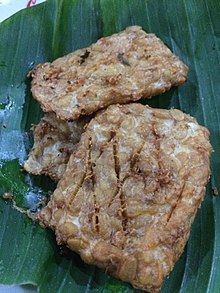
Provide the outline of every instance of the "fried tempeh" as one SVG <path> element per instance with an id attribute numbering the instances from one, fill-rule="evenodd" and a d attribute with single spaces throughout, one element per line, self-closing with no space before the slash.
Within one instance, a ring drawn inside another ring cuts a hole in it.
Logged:
<path id="1" fill-rule="evenodd" d="M 205 189 L 210 173 L 210 156 L 212 148 L 209 142 L 209 132 L 206 128 L 199 125 L 195 119 L 176 109 L 167 110 L 155 109 L 135 103 L 124 105 L 112 105 L 98 113 L 95 118 L 91 120 L 82 136 L 77 149 L 71 156 L 65 172 L 48 204 L 39 214 L 39 219 L 42 224 L 55 230 L 56 237 L 58 244 L 64 244 L 79 254 L 84 261 L 90 264 L 94 264 L 120 279 L 131 283 L 134 287 L 151 292 L 158 292 L 164 280 L 172 270 L 175 263 L 181 254 L 188 239 L 191 225 L 204 197 Z"/>
<path id="2" fill-rule="evenodd" d="M 68 122 L 57 119 L 55 113 L 47 113 L 41 120 L 39 124 L 32 127 L 34 139 L 34 143 L 33 147 L 30 152 L 27 160 L 24 164 L 24 169 L 30 173 L 37 175 L 42 175 L 42 174 L 50 176 L 53 180 L 58 181 L 62 176 L 65 170 L 68 161 L 70 156 L 76 148 L 79 141 L 85 125 L 89 121 L 90 117 L 84 117 L 72 122 Z"/>
<path id="3" fill-rule="evenodd" d="M 28 74 L 33 78 L 32 83 L 32 95 L 40 102 L 42 109 L 46 112 L 55 112 L 58 117 L 64 120 L 75 120 L 81 115 L 94 113 L 96 111 L 109 105 L 118 103 L 123 104 L 143 98 L 148 98 L 162 93 L 174 86 L 178 86 L 185 81 L 187 73 L 187 66 L 182 63 L 177 56 L 172 53 L 154 34 L 148 34 L 142 30 L 140 26 L 132 26 L 119 33 L 100 39 L 89 47 L 75 51 L 50 63 L 40 64 Z"/>

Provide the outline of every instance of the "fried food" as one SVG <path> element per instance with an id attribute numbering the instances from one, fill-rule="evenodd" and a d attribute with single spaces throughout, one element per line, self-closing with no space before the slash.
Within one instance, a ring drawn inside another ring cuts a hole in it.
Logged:
<path id="1" fill-rule="evenodd" d="M 188 239 L 192 222 L 205 194 L 205 187 L 208 181 L 210 173 L 210 156 L 212 148 L 209 142 L 209 132 L 205 127 L 199 126 L 195 119 L 176 109 L 167 110 L 159 109 L 153 109 L 147 106 L 133 103 L 125 105 L 111 105 L 105 110 L 100 111 L 89 123 L 85 131 L 82 135 L 77 149 L 71 156 L 64 174 L 46 207 L 39 214 L 39 219 L 42 224 L 55 230 L 56 237 L 58 244 L 65 244 L 72 250 L 78 253 L 86 263 L 94 264 L 120 279 L 131 283 L 134 287 L 151 292 L 158 292 L 164 280 L 172 270 L 175 263 L 181 254 Z"/>
<path id="2" fill-rule="evenodd" d="M 177 86 L 181 84 L 185 81 L 187 73 L 187 66 L 182 63 L 154 34 L 148 34 L 142 30 L 140 26 L 132 26 L 121 32 L 105 38 L 102 38 L 89 47 L 82 49 L 76 51 L 58 59 L 51 63 L 39 64 L 30 74 L 33 79 L 31 88 L 33 96 L 40 102 L 42 109 L 46 112 L 55 112 L 58 117 L 64 120 L 75 120 L 81 115 L 94 113 L 96 111 L 109 105 L 118 103 L 123 104 L 145 98 L 160 94 L 171 88 L 171 86 Z"/>
<path id="3" fill-rule="evenodd" d="M 32 127 L 34 138 L 34 143 L 33 147 L 30 152 L 27 160 L 24 164 L 24 169 L 28 172 L 37 175 L 42 175 L 42 174 L 50 176 L 53 180 L 58 181 L 62 176 L 65 170 L 68 161 L 70 156 L 76 148 L 77 144 L 79 141 L 85 125 L 89 121 L 90 117 L 84 117 L 76 121 L 72 122 L 68 122 L 57 119 L 55 113 L 47 113 L 41 120 L 39 124 Z"/>

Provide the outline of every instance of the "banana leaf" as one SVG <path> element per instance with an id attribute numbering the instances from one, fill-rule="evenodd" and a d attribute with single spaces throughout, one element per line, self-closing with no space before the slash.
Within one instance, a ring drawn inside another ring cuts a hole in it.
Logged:
<path id="1" fill-rule="evenodd" d="M 39 63 L 53 60 L 76 49 L 88 46 L 99 38 L 119 31 L 130 25 L 141 25 L 145 31 L 154 33 L 164 41 L 189 67 L 188 79 L 185 84 L 147 102 L 152 107 L 168 108 L 175 107 L 196 117 L 199 123 L 209 128 L 211 135 L 211 142 L 215 151 L 211 159 L 212 174 L 208 185 L 205 199 L 193 225 L 190 238 L 183 254 L 163 286 L 161 293 L 190 293 L 194 292 L 205 293 L 220 293 L 220 199 L 217 195 L 217 190 L 220 190 L 220 34 L 220 0 L 201 1 L 191 0 L 50 0 L 44 3 L 22 11 L 0 24 L 0 196 L 0 284 L 33 284 L 41 293 L 96 292 L 140 292 L 129 285 L 114 279 L 95 267 L 84 264 L 77 255 L 57 247 L 53 233 L 40 227 L 14 208 L 10 201 L 5 201 L 2 197 L 5 192 L 12 193 L 18 207 L 36 209 L 39 200 L 56 186 L 47 178 L 30 176 L 22 171 L 22 165 L 32 144 L 30 129 L 32 123 L 37 123 L 42 115 L 41 109 L 30 93 L 30 82 L 26 76 L 29 70 Z"/>

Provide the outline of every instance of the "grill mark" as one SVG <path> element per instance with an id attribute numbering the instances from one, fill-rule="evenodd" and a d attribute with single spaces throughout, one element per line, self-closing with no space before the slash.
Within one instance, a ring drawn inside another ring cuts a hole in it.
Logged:
<path id="1" fill-rule="evenodd" d="M 133 170 L 135 165 L 139 158 L 141 151 L 142 151 L 145 144 L 145 142 L 143 142 L 141 146 L 135 154 L 130 160 L 130 166 L 129 170 L 126 174 L 122 181 L 120 179 L 120 166 L 118 158 L 118 145 L 116 139 L 113 144 L 113 154 L 115 165 L 115 172 L 118 180 L 117 184 L 118 188 L 116 193 L 114 197 L 112 199 L 109 205 L 110 206 L 114 200 L 115 197 L 119 194 L 121 205 L 121 214 L 123 218 L 122 221 L 122 225 L 123 231 L 127 231 L 127 226 L 128 220 L 127 209 L 126 198 L 122 190 L 124 183 L 126 180 L 130 175 Z"/>
<path id="2" fill-rule="evenodd" d="M 123 217 L 122 224 L 123 230 L 125 231 L 127 230 L 128 218 L 127 209 L 126 198 L 123 192 L 122 191 L 123 186 L 125 181 L 129 176 L 139 158 L 140 154 L 143 149 L 145 143 L 143 142 L 141 146 L 135 154 L 131 159 L 130 164 L 130 168 L 123 180 L 122 179 L 120 190 L 121 188 L 120 197 L 122 211 L 122 215 Z"/>
<path id="3" fill-rule="evenodd" d="M 170 221 L 173 214 L 180 200 L 181 200 L 183 191 L 186 183 L 184 183 L 179 195 L 178 199 L 177 199 L 175 204 L 172 208 L 169 215 L 168 216 L 166 225 L 168 225 L 169 221 Z"/>
<path id="4" fill-rule="evenodd" d="M 100 230 L 99 221 L 99 209 L 96 205 L 95 207 L 95 229 L 98 234 Z"/>
<path id="5" fill-rule="evenodd" d="M 85 171 L 80 181 L 76 187 L 75 191 L 72 196 L 71 199 L 70 203 L 69 201 L 69 206 L 71 206 L 74 200 L 83 184 L 85 180 L 86 176 L 86 171 Z"/>
<path id="6" fill-rule="evenodd" d="M 111 139 L 113 142 L 113 147 L 112 145 L 113 152 L 114 164 L 115 168 L 115 172 L 117 179 L 117 189 L 110 202 L 108 206 L 109 207 L 110 207 L 116 197 L 119 195 L 120 200 L 121 204 L 121 208 L 120 210 L 122 217 L 122 227 L 124 232 L 126 232 L 127 228 L 128 218 L 127 211 L 126 198 L 122 190 L 125 180 L 129 177 L 132 171 L 135 172 L 134 167 L 135 169 L 135 164 L 138 162 L 140 154 L 144 148 L 145 142 L 143 142 L 141 146 L 133 156 L 130 160 L 130 167 L 123 180 L 120 180 L 120 166 L 118 157 L 118 144 L 116 138 L 115 140 L 116 133 L 112 131 Z M 159 154 L 160 146 L 159 137 L 156 133 L 153 127 L 153 134 L 155 138 L 155 142 L 154 140 L 155 147 L 158 151 L 158 156 Z"/>
<path id="7" fill-rule="evenodd" d="M 152 123 L 152 127 L 154 138 L 155 136 L 154 144 L 157 151 L 157 160 L 159 164 L 160 167 L 162 165 L 160 159 L 160 137 L 155 130 L 154 126 L 156 122 L 157 121 L 153 121 Z M 175 205 L 172 208 L 168 216 L 166 225 L 168 224 L 172 216 L 172 215 L 174 212 L 182 196 L 182 193 L 185 186 L 185 183 L 184 183 L 178 198 L 176 201 Z M 158 183 L 161 188 L 161 183 L 159 179 L 158 182 Z"/>
<path id="8" fill-rule="evenodd" d="M 145 144 L 145 142 L 143 142 L 141 146 L 136 153 L 135 153 L 131 159 L 130 166 L 130 171 L 129 169 L 130 173 L 133 169 L 134 171 L 134 167 L 137 162 L 138 162 L 140 155 L 140 154 L 142 151 Z"/>
<path id="9" fill-rule="evenodd" d="M 125 181 L 129 176 L 139 158 L 139 156 L 145 144 L 145 142 L 144 141 L 140 148 L 132 158 L 131 157 L 130 164 L 130 168 L 127 172 L 125 176 L 121 182 L 120 179 L 120 166 L 118 158 L 118 147 L 117 143 L 114 142 L 113 145 L 113 154 L 115 165 L 115 171 L 117 179 L 117 189 L 115 194 L 112 198 L 108 206 L 109 208 L 113 202 L 115 198 L 119 193 L 122 188 Z"/>
<path id="10" fill-rule="evenodd" d="M 125 196 L 123 192 L 122 193 L 122 188 L 124 180 L 124 178 L 122 182 L 120 179 L 120 166 L 118 152 L 118 143 L 114 136 L 117 134 L 114 134 L 113 139 L 113 154 L 115 170 L 116 175 L 117 179 L 117 186 L 116 197 L 119 193 L 120 203 L 121 203 L 121 207 L 122 223 L 122 227 L 123 231 L 126 231 L 127 229 L 127 210 Z M 115 197 L 113 197 L 112 201 L 113 201 Z"/>
<path id="11" fill-rule="evenodd" d="M 153 143 L 157 152 L 156 153 L 156 161 L 158 162 L 159 168 L 160 170 L 160 146 L 161 148 L 160 143 L 160 137 L 157 133 L 154 126 L 155 126 L 156 122 L 156 118 L 153 122 L 152 120 L 152 133 L 154 137 L 154 139 Z M 161 188 L 161 184 L 160 180 L 157 180 L 158 185 L 159 185 L 156 190 L 160 189 Z M 157 178 L 158 176 L 160 174 L 157 174 Z"/>
<path id="12" fill-rule="evenodd" d="M 114 167 L 117 180 L 117 187 L 116 191 L 111 200 L 108 206 L 108 208 L 110 207 L 116 197 L 119 195 L 121 206 L 120 210 L 122 218 L 122 227 L 123 231 L 126 231 L 127 225 L 127 217 L 126 204 L 125 197 L 122 191 L 122 187 L 124 180 L 122 182 L 120 179 L 120 166 L 118 152 L 118 143 L 116 137 L 116 131 L 112 130 L 111 132 L 111 136 L 112 146 L 113 157 L 114 163 Z"/>
<path id="13" fill-rule="evenodd" d="M 120 181 L 120 167 L 118 155 L 118 145 L 116 141 L 116 139 L 113 143 L 113 153 L 114 163 L 115 171 L 118 183 L 117 181 L 117 185 L 119 185 Z"/>
<path id="14" fill-rule="evenodd" d="M 128 216 L 127 215 L 127 206 L 125 196 L 123 192 L 122 191 L 121 189 L 120 194 L 121 209 L 122 217 L 122 225 L 123 231 L 126 231 L 127 229 Z"/>
<path id="15" fill-rule="evenodd" d="M 74 199 L 78 193 L 80 189 L 83 185 L 87 177 L 88 171 L 88 162 L 86 165 L 86 169 L 80 181 L 77 185 L 70 202 L 69 203 L 70 207 L 72 204 Z M 89 145 L 89 151 L 88 149 L 87 154 L 86 161 L 89 162 L 89 159 L 91 155 L 90 152 L 91 152 L 90 147 Z M 90 140 L 89 143 L 90 145 Z"/>
<path id="16" fill-rule="evenodd" d="M 105 149 L 106 146 L 107 147 L 109 143 L 112 139 L 112 136 L 115 131 L 111 130 L 111 134 L 110 138 L 107 139 L 104 143 L 105 143 L 105 147 L 102 147 L 100 150 L 100 153 L 96 159 L 96 161 L 98 161 L 103 153 Z"/>
<path id="17" fill-rule="evenodd" d="M 100 209 L 97 203 L 96 195 L 94 191 L 95 179 L 93 171 L 95 164 L 91 159 L 91 158 L 92 138 L 90 136 L 89 148 L 88 167 L 89 165 L 88 171 L 89 169 L 89 175 L 86 176 L 86 177 L 91 179 L 92 181 L 93 190 L 94 206 L 94 213 L 95 215 L 93 223 L 95 227 L 96 232 L 98 233 L 100 232 L 99 215 L 99 209 Z M 111 141 L 115 134 L 115 130 L 111 130 L 111 134 L 110 138 L 106 141 L 106 147 L 110 141 Z M 96 159 L 97 162 L 101 156 L 103 153 L 105 148 L 101 148 L 100 153 Z"/>
<path id="18" fill-rule="evenodd" d="M 118 156 L 118 145 L 115 139 L 116 133 L 115 131 L 111 131 L 111 138 L 109 142 L 113 141 L 112 148 L 114 164 L 114 167 L 117 180 L 117 188 L 115 193 L 112 197 L 108 205 L 108 209 L 110 207 L 114 200 L 117 196 L 119 194 L 120 188 L 120 166 Z"/>
<path id="19" fill-rule="evenodd" d="M 92 188 L 94 204 L 94 208 L 93 210 L 94 216 L 92 225 L 93 224 L 95 228 L 95 230 L 98 234 L 99 232 L 99 207 L 97 204 L 97 200 L 95 192 L 95 188 L 94 187 L 96 182 L 95 181 L 95 177 L 93 169 L 95 165 L 95 164 L 92 160 L 91 156 L 92 148 L 92 137 L 90 137 L 89 139 L 89 143 L 88 160 L 88 164 L 87 177 L 92 183 Z"/>

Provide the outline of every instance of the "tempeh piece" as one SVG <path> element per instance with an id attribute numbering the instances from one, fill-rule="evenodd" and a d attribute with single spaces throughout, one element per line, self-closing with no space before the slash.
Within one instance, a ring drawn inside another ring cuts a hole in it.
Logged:
<path id="1" fill-rule="evenodd" d="M 134 287 L 151 292 L 158 292 L 164 280 L 172 270 L 175 263 L 181 254 L 188 239 L 191 225 L 204 197 L 206 186 L 210 173 L 210 156 L 212 148 L 209 142 L 209 132 L 205 127 L 199 126 L 195 119 L 176 109 L 167 110 L 155 109 L 136 103 L 124 105 L 112 105 L 98 113 L 95 118 L 91 120 L 82 136 L 77 149 L 71 156 L 65 172 L 48 204 L 39 214 L 39 219 L 42 224 L 55 230 L 56 237 L 58 244 L 64 244 L 79 254 L 84 261 L 90 264 L 94 264 L 120 279 L 131 283 Z"/>
<path id="2" fill-rule="evenodd" d="M 47 112 L 55 112 L 58 117 L 64 120 L 75 120 L 81 115 L 94 113 L 96 111 L 109 105 L 118 103 L 123 104 L 143 98 L 148 98 L 163 93 L 173 86 L 177 86 L 181 84 L 185 81 L 187 73 L 187 66 L 182 63 L 177 56 L 172 53 L 154 34 L 148 34 L 142 30 L 140 26 L 132 26 L 119 33 L 100 39 L 89 47 L 82 49 L 76 51 L 58 59 L 51 63 L 39 64 L 30 74 L 32 77 L 32 94 L 40 103 L 43 110 Z"/>
<path id="3" fill-rule="evenodd" d="M 27 160 L 24 164 L 24 169 L 28 172 L 37 175 L 42 175 L 42 174 L 50 176 L 53 180 L 58 181 L 62 176 L 65 170 L 68 161 L 70 156 L 76 148 L 84 129 L 85 124 L 91 119 L 88 117 L 84 117 L 72 122 L 68 122 L 57 119 L 55 113 L 47 113 L 41 120 L 39 124 L 32 127 L 34 138 L 34 143 L 33 147 L 30 152 Z"/>

